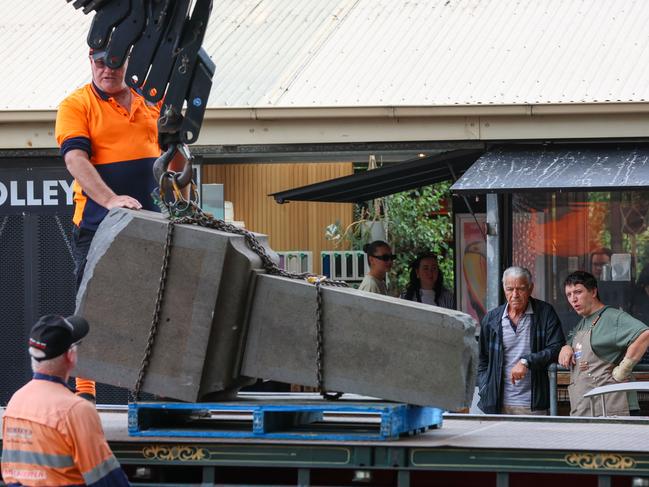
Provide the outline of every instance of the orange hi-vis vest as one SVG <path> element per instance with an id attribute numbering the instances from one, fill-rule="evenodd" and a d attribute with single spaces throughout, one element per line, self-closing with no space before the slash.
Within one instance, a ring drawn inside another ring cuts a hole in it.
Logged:
<path id="1" fill-rule="evenodd" d="M 75 395 L 60 378 L 37 373 L 32 380 L 13 395 L 4 413 L 3 424 L 2 475 L 5 484 L 9 486 L 67 486 L 120 487 L 129 485 L 128 480 L 110 449 L 105 438 L 98 413 L 90 402 Z"/>

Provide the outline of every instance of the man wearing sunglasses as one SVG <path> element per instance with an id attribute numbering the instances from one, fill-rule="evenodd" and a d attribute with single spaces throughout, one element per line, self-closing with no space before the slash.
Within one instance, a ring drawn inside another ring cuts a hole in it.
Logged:
<path id="1" fill-rule="evenodd" d="M 87 401 L 78 397 L 68 388 L 67 381 L 77 362 L 77 348 L 90 329 L 86 320 L 78 316 L 63 317 L 55 315 L 47 315 L 40 318 L 31 330 L 29 340 L 29 351 L 32 361 L 33 379 L 14 394 L 8 404 L 3 419 L 2 477 L 5 484 L 13 486 L 26 485 L 75 485 L 123 487 L 130 484 L 107 444 L 98 414 L 93 406 Z"/>
<path id="2" fill-rule="evenodd" d="M 157 121 L 162 103 L 152 104 L 125 84 L 126 63 L 115 70 L 106 65 L 106 52 L 91 49 L 89 55 L 92 81 L 74 92 L 61 102 L 57 114 L 55 135 L 67 168 L 73 178 L 74 204 L 72 244 L 77 290 L 81 283 L 90 246 L 96 230 L 110 209 L 118 207 L 159 211 L 150 195 L 157 185 L 152 172 L 153 164 L 161 153 L 158 143 Z M 95 382 L 77 379 L 77 392 L 91 401 L 95 400 Z M 185 160 L 178 156 L 170 165 L 169 169 L 176 171 L 182 169 Z"/>
<path id="3" fill-rule="evenodd" d="M 363 249 L 368 256 L 368 261 L 370 270 L 365 276 L 358 289 L 362 291 L 386 295 L 388 294 L 387 286 L 385 281 L 386 275 L 391 268 L 396 255 L 392 254 L 392 249 L 386 242 L 378 240 L 366 245 Z"/>

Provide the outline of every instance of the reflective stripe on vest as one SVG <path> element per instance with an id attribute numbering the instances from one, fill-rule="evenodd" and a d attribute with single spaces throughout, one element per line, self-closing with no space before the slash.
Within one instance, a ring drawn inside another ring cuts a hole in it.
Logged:
<path id="1" fill-rule="evenodd" d="M 71 456 L 65 455 L 48 454 L 44 453 L 20 450 L 4 450 L 2 453 L 2 459 L 3 463 L 16 463 L 29 464 L 54 468 L 66 468 L 74 466 L 74 462 Z"/>
<path id="2" fill-rule="evenodd" d="M 116 469 L 121 468 L 119 463 L 113 455 L 103 462 L 88 472 L 82 474 L 83 477 L 86 484 L 90 485 L 97 482 L 106 476 L 112 471 Z"/>

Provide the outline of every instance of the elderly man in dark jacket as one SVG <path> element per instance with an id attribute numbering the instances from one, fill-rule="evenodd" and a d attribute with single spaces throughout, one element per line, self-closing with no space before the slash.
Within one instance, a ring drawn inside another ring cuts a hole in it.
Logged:
<path id="1" fill-rule="evenodd" d="M 479 406 L 482 411 L 489 414 L 547 414 L 549 407 L 549 382 L 547 374 L 548 365 L 557 360 L 559 352 L 565 341 L 559 319 L 551 304 L 531 297 L 533 286 L 531 273 L 523 267 L 510 267 L 504 271 L 502 280 L 507 303 L 489 311 L 481 321 L 479 362 L 478 366 Z"/>

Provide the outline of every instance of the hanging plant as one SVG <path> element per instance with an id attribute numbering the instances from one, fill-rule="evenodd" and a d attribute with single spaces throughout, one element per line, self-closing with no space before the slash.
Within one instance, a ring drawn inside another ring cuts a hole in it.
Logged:
<path id="1" fill-rule="evenodd" d="M 333 242 L 338 247 L 349 245 L 352 250 L 361 250 L 365 244 L 369 243 L 376 240 L 382 240 L 387 241 L 388 235 L 387 203 L 386 198 L 380 197 L 360 205 L 356 205 L 354 212 L 355 220 L 343 230 L 338 220 L 333 224 L 328 225 L 325 229 L 325 238 Z M 377 169 L 376 159 L 374 155 L 369 155 L 368 170 Z"/>

